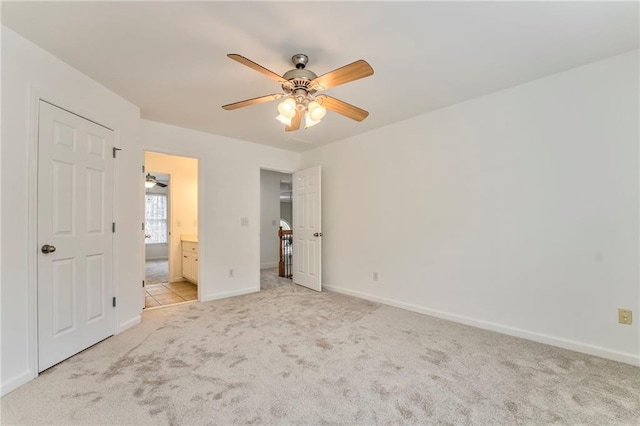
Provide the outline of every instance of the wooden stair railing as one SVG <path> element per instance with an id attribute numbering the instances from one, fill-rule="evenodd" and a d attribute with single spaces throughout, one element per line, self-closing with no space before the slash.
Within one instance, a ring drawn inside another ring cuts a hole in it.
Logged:
<path id="1" fill-rule="evenodd" d="M 293 240 L 292 236 L 293 232 L 292 230 L 284 230 L 281 226 L 278 231 L 279 241 L 279 277 L 292 278 L 292 246 Z"/>

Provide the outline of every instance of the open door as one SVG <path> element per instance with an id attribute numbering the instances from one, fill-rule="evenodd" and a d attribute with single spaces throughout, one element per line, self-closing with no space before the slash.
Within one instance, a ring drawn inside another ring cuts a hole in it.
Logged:
<path id="1" fill-rule="evenodd" d="M 114 160 L 112 156 L 114 141 L 113 131 L 41 100 L 39 107 L 38 162 L 38 226 L 37 230 L 38 246 L 37 304 L 38 320 L 38 372 L 42 371 L 112 335 L 115 327 L 115 302 L 112 272 L 113 258 L 113 240 L 112 221 Z"/>
<path id="2" fill-rule="evenodd" d="M 293 176 L 293 222 L 294 230 L 293 235 L 294 239 L 293 262 L 293 281 L 297 284 L 304 286 L 316 291 L 321 291 L 322 287 L 321 274 L 321 187 L 321 166 L 311 168 L 296 172 Z"/>

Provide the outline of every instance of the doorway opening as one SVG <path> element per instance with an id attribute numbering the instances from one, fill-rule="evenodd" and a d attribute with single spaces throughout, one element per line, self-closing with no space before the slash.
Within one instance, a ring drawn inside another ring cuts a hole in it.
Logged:
<path id="1" fill-rule="evenodd" d="M 198 188 L 198 159 L 146 151 L 145 156 L 145 269 L 144 308 L 149 309 L 198 300 L 198 277 L 199 273 L 198 252 Z"/>
<path id="2" fill-rule="evenodd" d="M 292 174 L 262 169 L 260 173 L 261 190 L 260 195 L 261 210 L 260 235 L 260 261 L 261 275 L 267 275 L 282 278 L 292 278 L 292 256 L 293 250 L 291 232 L 293 228 L 292 199 Z"/>

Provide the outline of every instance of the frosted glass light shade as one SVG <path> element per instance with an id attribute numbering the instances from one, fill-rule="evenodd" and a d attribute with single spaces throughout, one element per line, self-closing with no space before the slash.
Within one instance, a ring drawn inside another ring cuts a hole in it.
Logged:
<path id="1" fill-rule="evenodd" d="M 306 129 L 320 123 L 320 120 L 314 120 L 310 117 L 310 113 L 308 112 L 306 113 L 305 114 L 305 129 Z"/>
<path id="2" fill-rule="evenodd" d="M 152 188 L 156 185 L 156 182 L 147 180 L 146 182 L 145 180 L 145 188 L 149 189 Z"/>
<path id="3" fill-rule="evenodd" d="M 317 101 L 313 101 L 309 103 L 308 108 L 308 113 L 311 120 L 316 121 L 320 121 L 326 114 L 326 108 L 322 107 Z"/>
<path id="4" fill-rule="evenodd" d="M 291 122 L 292 118 L 290 117 L 285 117 L 285 116 L 281 114 L 277 116 L 276 119 L 283 124 L 288 125 L 286 126 L 291 126 Z"/>
<path id="5" fill-rule="evenodd" d="M 278 106 L 278 110 L 281 115 L 288 118 L 292 118 L 295 116 L 296 112 L 296 104 L 295 100 L 291 98 L 287 98 L 285 101 L 281 102 Z"/>

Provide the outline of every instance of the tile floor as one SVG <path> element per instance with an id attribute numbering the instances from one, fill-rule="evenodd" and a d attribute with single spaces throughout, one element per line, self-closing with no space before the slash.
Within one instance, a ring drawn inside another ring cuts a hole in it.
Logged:
<path id="1" fill-rule="evenodd" d="M 146 293 L 145 296 L 145 308 L 169 305 L 172 304 L 195 300 L 197 299 L 197 287 L 196 285 L 186 281 L 182 281 L 178 282 L 168 283 L 150 284 L 145 286 Z"/>

